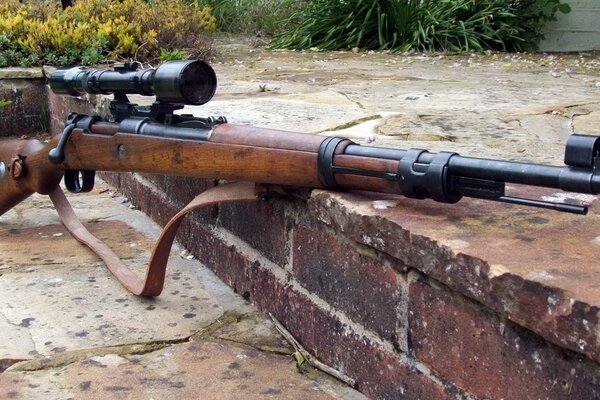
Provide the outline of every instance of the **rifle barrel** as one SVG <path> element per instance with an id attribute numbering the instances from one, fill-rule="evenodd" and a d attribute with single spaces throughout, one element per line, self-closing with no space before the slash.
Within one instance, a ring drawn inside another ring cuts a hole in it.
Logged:
<path id="1" fill-rule="evenodd" d="M 562 167 L 521 162 L 478 158 L 455 155 L 448 161 L 448 170 L 451 175 L 472 178 L 489 180 L 574 191 L 592 194 L 600 194 L 600 175 L 589 169 L 566 166 Z M 381 148 L 370 146 L 351 145 L 347 147 L 343 154 L 400 161 L 406 154 L 408 150 Z M 414 169 L 419 172 L 424 172 L 434 159 L 435 153 L 424 152 L 419 157 Z"/>

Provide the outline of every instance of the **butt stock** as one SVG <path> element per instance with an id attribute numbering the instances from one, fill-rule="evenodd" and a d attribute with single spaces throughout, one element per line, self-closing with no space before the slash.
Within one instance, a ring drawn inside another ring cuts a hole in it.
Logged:
<path id="1" fill-rule="evenodd" d="M 51 163 L 48 158 L 48 150 L 53 147 L 53 141 L 46 145 L 34 139 L 28 140 L 10 140 L 0 141 L 0 216 L 30 196 L 34 193 L 48 194 L 54 190 L 59 184 L 63 174 L 59 167 Z"/>

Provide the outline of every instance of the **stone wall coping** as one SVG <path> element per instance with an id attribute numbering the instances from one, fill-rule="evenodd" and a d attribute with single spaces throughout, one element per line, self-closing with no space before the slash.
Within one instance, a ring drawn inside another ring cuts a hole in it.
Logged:
<path id="1" fill-rule="evenodd" d="M 0 68 L 0 79 L 41 79 L 45 76 L 42 68 L 40 67 L 25 68 L 19 67 L 7 67 L 5 68 Z"/>
<path id="2" fill-rule="evenodd" d="M 454 205 L 442 204 L 427 200 L 421 201 L 397 196 L 366 193 L 331 192 L 314 190 L 308 204 L 320 220 L 357 242 L 398 259 L 407 268 L 414 268 L 459 292 L 485 305 L 501 315 L 537 333 L 550 342 L 600 361 L 600 278 L 597 258 L 600 248 L 600 202 L 594 195 L 587 198 L 591 202 L 590 213 L 585 217 L 525 207 L 521 207 L 474 199 L 465 199 Z M 514 187 L 512 192 L 522 196 L 539 199 L 562 195 L 536 189 Z"/>

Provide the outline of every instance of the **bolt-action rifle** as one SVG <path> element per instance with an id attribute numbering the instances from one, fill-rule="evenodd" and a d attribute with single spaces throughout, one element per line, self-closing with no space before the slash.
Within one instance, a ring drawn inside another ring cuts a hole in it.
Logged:
<path id="1" fill-rule="evenodd" d="M 115 95 L 110 107 L 113 118 L 109 121 L 99 116 L 71 114 L 62 133 L 44 144 L 36 140 L 14 140 L 0 142 L 0 216 L 34 193 L 50 194 L 68 231 L 99 254 L 119 280 L 132 292 L 142 295 L 158 295 L 162 289 L 166 260 L 180 220 L 191 209 L 216 202 L 249 200 L 273 190 L 274 186 L 359 190 L 400 194 L 408 197 L 455 204 L 464 196 L 586 215 L 587 205 L 550 202 L 511 196 L 505 193 L 506 182 L 591 194 L 600 194 L 600 137 L 574 134 L 567 140 L 563 167 L 467 157 L 451 152 L 432 153 L 421 149 L 402 150 L 358 145 L 343 137 L 326 137 L 229 124 L 224 117 L 199 118 L 175 113 L 186 105 L 202 105 L 213 97 L 217 84 L 215 71 L 202 61 L 174 61 L 164 63 L 156 69 L 138 69 L 135 63 L 124 64 L 108 70 L 73 68 L 54 72 L 48 81 L 54 93 L 77 96 L 86 93 Z M 218 186 L 202 194 L 167 224 L 153 254 L 145 281 L 141 281 L 123 265 L 113 253 L 89 233 L 75 218 L 59 185 L 62 178 L 69 192 L 87 192 L 93 188 L 95 171 L 137 172 L 211 178 L 256 183 L 261 185 L 233 184 Z M 140 106 L 130 103 L 127 94 L 157 96 L 152 106 Z"/>

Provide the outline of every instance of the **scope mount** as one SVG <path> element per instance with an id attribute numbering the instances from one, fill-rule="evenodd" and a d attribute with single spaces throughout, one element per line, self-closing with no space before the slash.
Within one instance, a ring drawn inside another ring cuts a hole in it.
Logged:
<path id="1" fill-rule="evenodd" d="M 125 91 L 116 90 L 113 95 L 113 99 L 110 103 L 109 110 L 115 121 L 120 123 L 124 118 L 137 117 L 151 118 L 161 123 L 172 124 L 176 124 L 180 122 L 181 116 L 175 116 L 174 111 L 184 108 L 183 104 L 169 102 L 157 100 L 150 106 L 142 106 L 131 103 Z M 136 61 L 128 62 L 116 64 L 112 67 L 115 72 L 135 72 L 138 68 L 140 63 Z"/>

